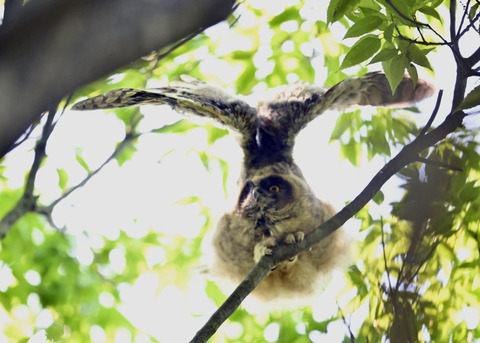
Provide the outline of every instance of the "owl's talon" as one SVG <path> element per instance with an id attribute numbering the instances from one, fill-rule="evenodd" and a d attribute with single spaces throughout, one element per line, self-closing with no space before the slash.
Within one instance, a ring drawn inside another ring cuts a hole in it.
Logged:
<path id="1" fill-rule="evenodd" d="M 293 244 L 297 242 L 299 242 L 303 240 L 305 236 L 304 232 L 300 231 L 296 232 L 287 234 L 284 241 L 287 244 Z"/>
<path id="2" fill-rule="evenodd" d="M 254 249 L 254 262 L 258 262 L 262 256 L 267 255 L 272 255 L 273 251 L 271 248 L 275 246 L 276 246 L 277 242 L 276 242 L 275 238 L 271 237 L 266 238 L 264 241 L 257 244 Z"/>
<path id="3" fill-rule="evenodd" d="M 304 232 L 303 231 L 299 231 L 295 233 L 295 237 L 297 242 L 303 241 L 305 236 Z"/>

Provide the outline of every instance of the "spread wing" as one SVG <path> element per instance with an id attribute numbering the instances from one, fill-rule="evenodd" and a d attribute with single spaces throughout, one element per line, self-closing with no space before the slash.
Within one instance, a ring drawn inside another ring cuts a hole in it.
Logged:
<path id="1" fill-rule="evenodd" d="M 143 105 L 169 105 L 178 112 L 187 112 L 211 118 L 223 124 L 240 132 L 243 141 L 254 138 L 256 130 L 256 110 L 240 99 L 216 87 L 207 84 L 193 77 L 182 75 L 182 81 L 174 81 L 167 87 L 145 90 L 126 88 L 116 89 L 95 97 L 76 103 L 71 109 L 76 110 L 110 109 Z"/>
<path id="2" fill-rule="evenodd" d="M 270 134 L 281 135 L 285 137 L 287 145 L 293 146 L 295 135 L 312 120 L 327 110 L 337 110 L 342 111 L 352 107 L 363 106 L 396 107 L 401 107 L 416 102 L 432 95 L 435 90 L 433 86 L 424 80 L 419 80 L 414 88 L 412 80 L 405 75 L 393 95 L 385 74 L 378 72 L 371 72 L 357 78 L 349 78 L 342 81 L 330 88 L 322 87 L 304 83 L 295 84 L 278 88 L 278 92 L 273 98 L 259 103 L 258 110 L 259 122 L 270 130 Z"/>

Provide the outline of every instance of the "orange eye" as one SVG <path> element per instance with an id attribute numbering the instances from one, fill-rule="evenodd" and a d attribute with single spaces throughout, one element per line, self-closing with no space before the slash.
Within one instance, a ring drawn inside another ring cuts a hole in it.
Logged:
<path id="1" fill-rule="evenodd" d="M 275 192 L 275 193 L 280 191 L 280 188 L 276 185 L 272 185 L 272 187 L 271 185 L 269 189 L 271 192 Z"/>

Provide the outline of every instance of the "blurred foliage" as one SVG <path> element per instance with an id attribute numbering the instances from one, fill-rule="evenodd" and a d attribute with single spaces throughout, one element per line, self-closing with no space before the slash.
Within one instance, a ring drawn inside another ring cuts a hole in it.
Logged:
<path id="1" fill-rule="evenodd" d="M 462 172 L 432 164 L 413 163 L 401 171 L 403 200 L 391 204 L 391 214 L 381 217 L 366 207 L 356 215 L 364 239 L 359 244 L 357 263 L 346 272 L 346 286 L 337 295 L 339 312 L 323 316 L 321 306 L 267 315 L 254 315 L 240 307 L 211 342 L 320 342 L 333 327 L 343 327 L 343 342 L 470 342 L 480 340 L 480 249 L 480 156 L 475 130 L 465 129 L 454 134 L 446 141 L 424 152 L 422 158 L 461 168 Z M 243 1 L 230 21 L 207 30 L 166 55 L 167 47 L 79 90 L 71 100 L 100 94 L 115 88 L 154 87 L 178 79 L 181 74 L 188 74 L 206 81 L 215 82 L 237 94 L 248 94 L 299 80 L 332 86 L 347 77 L 363 74 L 372 67 L 383 68 L 394 90 L 406 71 L 416 81 L 418 69 L 433 69 L 428 56 L 438 46 L 427 42 L 442 42 L 449 29 L 445 25 L 449 2 L 442 0 L 375 1 L 371 0 L 333 0 L 328 3 L 311 0 L 265 2 Z M 195 237 L 174 233 L 164 233 L 155 226 L 134 234 L 121 226 L 114 235 L 55 227 L 51 212 L 26 214 L 15 224 L 0 244 L 0 342 L 32 342 L 39 337 L 48 342 L 154 342 L 162 340 L 130 317 L 124 308 L 129 292 L 144 281 L 155 297 L 174 286 L 192 301 L 187 295 L 197 274 L 193 268 L 202 263 L 202 241 L 214 225 L 214 217 L 202 199 L 194 194 L 177 202 L 186 206 L 195 205 L 203 222 Z M 388 109 L 360 111 L 339 114 L 330 141 L 339 143 L 342 156 L 356 166 L 377 156 L 387 159 L 419 133 L 415 108 L 395 112 Z M 114 152 L 111 156 L 121 168 L 127 168 L 139 152 L 139 140 L 147 136 L 188 135 L 200 129 L 205 131 L 205 147 L 193 149 L 208 173 L 221 175 L 224 192 L 230 166 L 211 149 L 228 132 L 213 125 L 186 120 L 147 126 L 147 116 L 141 109 L 129 108 L 109 112 L 121 125 L 124 136 L 116 139 L 105 135 Z M 94 180 L 98 164 L 89 160 L 87 152 L 80 146 L 72 152 L 78 168 L 49 164 L 50 154 L 44 159 L 40 170 L 59 180 L 52 199 L 36 188 L 41 206 L 60 205 L 70 190 L 82 181 Z M 28 175 L 28 162 L 20 167 L 7 157 L 0 166 L 0 217 L 8 213 L 22 195 L 24 185 L 10 180 L 12 173 L 6 173 L 14 164 L 15 174 Z M 209 301 L 206 314 L 194 308 L 189 315 L 203 320 L 226 298 L 212 281 L 200 284 Z M 470 29 L 478 31 L 479 5 L 466 1 L 459 11 L 467 10 Z M 25 143 L 20 158 L 32 159 L 33 134 Z M 478 104 L 478 86 L 460 108 L 468 108 Z M 165 331 L 169 325 L 183 331 L 184 322 L 167 323 L 158 318 L 158 326 Z M 174 148 L 164 151 L 159 148 L 159 164 Z M 194 177 L 195 170 L 181 171 L 182 177 Z M 385 196 L 379 192 L 373 201 L 381 205 Z M 176 307 L 164 310 L 175 318 Z"/>

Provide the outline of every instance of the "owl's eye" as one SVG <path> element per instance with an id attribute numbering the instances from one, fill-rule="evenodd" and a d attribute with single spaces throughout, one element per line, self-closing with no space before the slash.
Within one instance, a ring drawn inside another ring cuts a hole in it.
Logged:
<path id="1" fill-rule="evenodd" d="M 280 191 L 280 190 L 279 186 L 275 185 L 273 185 L 269 187 L 269 189 L 270 191 L 275 193 Z"/>

